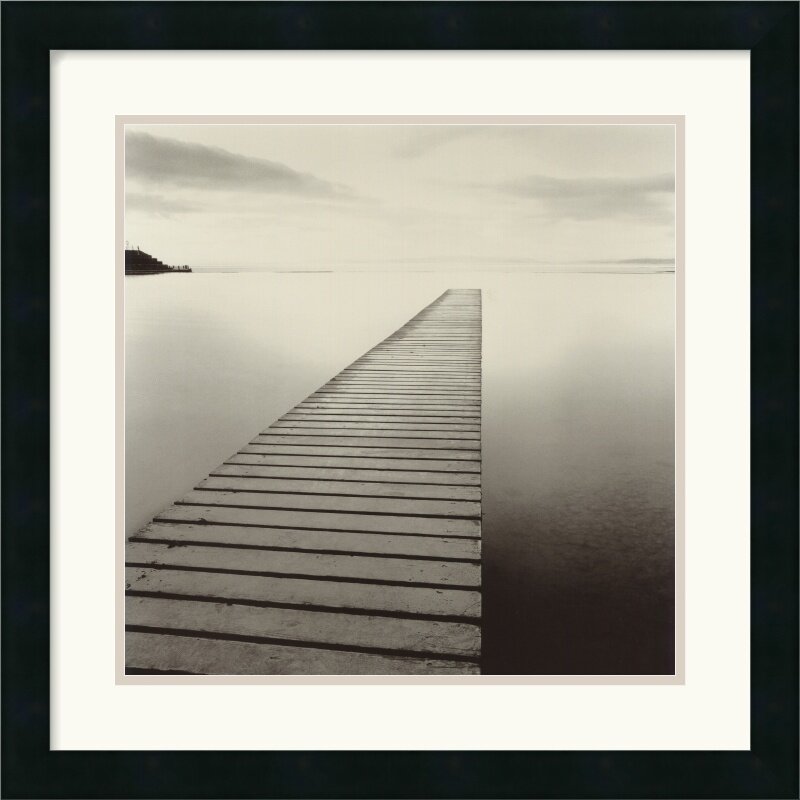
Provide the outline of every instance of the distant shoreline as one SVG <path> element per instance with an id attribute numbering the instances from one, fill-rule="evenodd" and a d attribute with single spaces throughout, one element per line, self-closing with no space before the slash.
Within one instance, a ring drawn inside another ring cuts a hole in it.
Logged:
<path id="1" fill-rule="evenodd" d="M 279 269 L 267 267 L 194 267 L 192 271 L 196 273 L 240 273 L 303 274 L 394 274 L 398 273 L 431 274 L 441 273 L 450 275 L 458 274 L 484 273 L 521 275 L 528 274 L 578 274 L 595 275 L 612 274 L 617 275 L 634 274 L 638 275 L 675 274 L 676 269 L 620 269 L 616 270 L 606 269 L 503 269 L 417 269 L 406 267 L 400 267 L 392 269 L 322 269 L 318 270 L 308 269 Z"/>

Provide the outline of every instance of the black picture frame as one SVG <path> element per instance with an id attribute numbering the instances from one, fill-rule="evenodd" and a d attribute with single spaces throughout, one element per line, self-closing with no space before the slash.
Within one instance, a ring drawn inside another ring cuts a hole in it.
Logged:
<path id="1" fill-rule="evenodd" d="M 792 798 L 798 797 L 798 3 L 794 2 L 307 2 L 5 2 L 2 7 L 2 430 L 2 618 L 4 637 L 2 654 L 3 796 L 19 798 L 393 797 Z M 749 50 L 751 55 L 752 461 L 752 750 L 745 752 L 57 752 L 49 751 L 49 309 L 49 51 L 53 49 L 304 49 Z"/>

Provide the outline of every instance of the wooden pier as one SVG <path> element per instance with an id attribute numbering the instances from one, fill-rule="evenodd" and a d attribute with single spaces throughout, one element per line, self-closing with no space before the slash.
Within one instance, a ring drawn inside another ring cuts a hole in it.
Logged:
<path id="1" fill-rule="evenodd" d="M 129 674 L 167 672 L 224 674 L 478 674 L 481 643 L 481 291 L 449 290 L 391 335 L 254 438 L 191 491 L 129 539 L 126 545 L 126 670 Z"/>

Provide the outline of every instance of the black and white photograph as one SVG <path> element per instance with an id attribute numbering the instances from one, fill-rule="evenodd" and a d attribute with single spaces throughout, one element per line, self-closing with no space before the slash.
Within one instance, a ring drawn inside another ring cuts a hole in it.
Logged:
<path id="1" fill-rule="evenodd" d="M 662 118 L 540 118 L 283 120 L 210 118 L 203 122 L 156 118 L 124 124 L 118 270 L 124 285 L 124 668 L 127 675 L 304 676 L 506 676 L 667 681 L 680 679 L 682 562 L 680 513 L 681 445 L 679 338 L 680 123 Z"/>
<path id="2" fill-rule="evenodd" d="M 691 3 L 622 2 L 362 3 L 30 2 L 3 3 L 3 544 L 2 797 L 193 798 L 798 798 L 798 738 L 798 1 Z"/>

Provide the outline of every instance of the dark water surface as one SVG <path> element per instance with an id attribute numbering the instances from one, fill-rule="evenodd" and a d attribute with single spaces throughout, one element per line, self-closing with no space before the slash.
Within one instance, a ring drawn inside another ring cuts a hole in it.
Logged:
<path id="1" fill-rule="evenodd" d="M 126 278 L 126 531 L 131 533 L 188 490 L 253 436 L 450 287 L 483 288 L 483 672 L 515 674 L 667 674 L 673 671 L 674 544 L 673 341 L 674 275 L 426 274 L 269 275 L 240 273 L 149 276 Z"/>
<path id="2" fill-rule="evenodd" d="M 673 301 L 674 275 L 537 275 L 510 292 L 507 287 L 484 293 L 483 418 L 483 670 L 488 673 L 535 674 L 671 674 L 674 662 L 674 458 Z"/>

